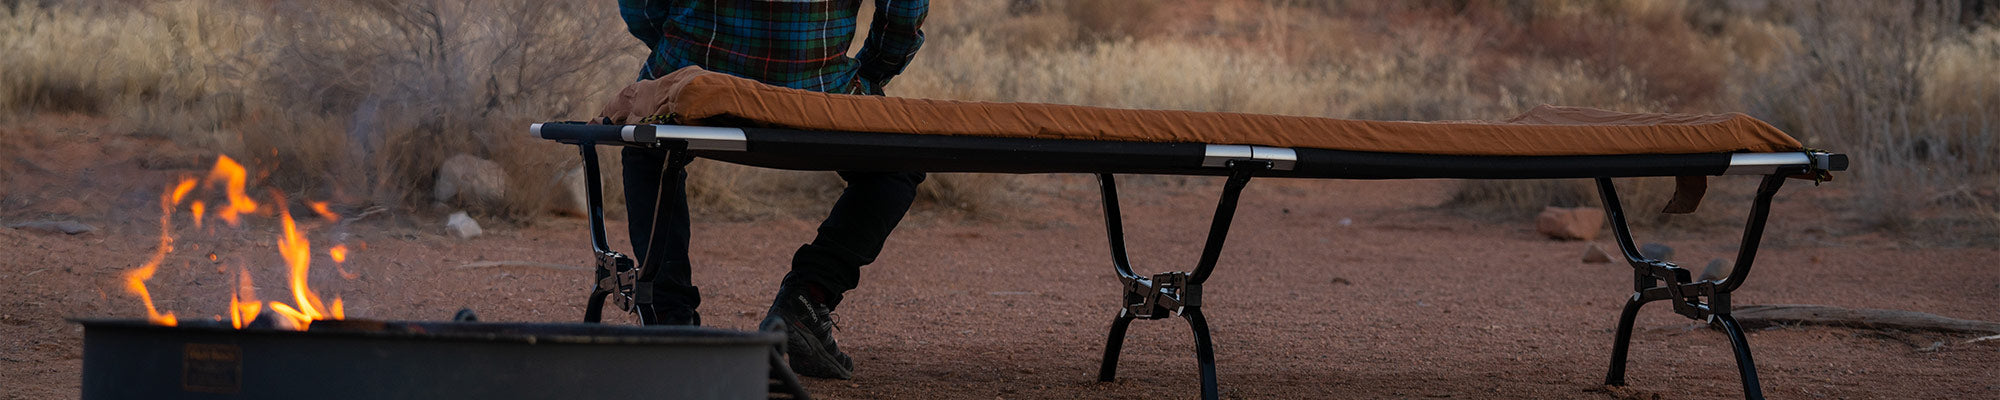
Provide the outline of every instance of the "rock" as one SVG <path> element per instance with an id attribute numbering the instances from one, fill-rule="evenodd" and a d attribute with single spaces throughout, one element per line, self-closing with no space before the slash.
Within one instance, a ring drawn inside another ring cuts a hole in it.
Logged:
<path id="1" fill-rule="evenodd" d="M 1666 245 L 1658 243 L 1644 243 L 1639 250 L 1641 256 L 1656 260 L 1666 261 L 1672 259 L 1675 251 L 1674 249 Z"/>
<path id="2" fill-rule="evenodd" d="M 498 163 L 465 154 L 459 154 L 448 158 L 439 169 L 434 189 L 433 198 L 439 202 L 464 206 L 481 207 L 496 205 L 504 200 L 507 178 L 504 170 Z"/>
<path id="3" fill-rule="evenodd" d="M 1598 234 L 1605 220 L 1605 214 L 1601 209 L 1592 207 L 1566 208 L 1556 207 L 1547 207 L 1537 218 L 1537 231 L 1552 238 L 1564 240 L 1592 240 Z"/>
<path id="4" fill-rule="evenodd" d="M 575 167 L 558 178 L 556 184 L 566 194 L 552 205 L 552 211 L 560 215 L 579 217 L 587 217 L 590 206 L 588 194 L 588 181 L 583 167 Z"/>
<path id="5" fill-rule="evenodd" d="M 96 228 L 90 225 L 73 221 L 64 220 L 62 221 L 34 221 L 14 223 L 7 226 L 10 228 L 31 231 L 48 234 L 62 233 L 63 234 L 75 235 L 94 231 Z"/>
<path id="6" fill-rule="evenodd" d="M 1700 274 L 1698 280 L 1705 280 L 1712 281 L 1722 279 L 1731 273 L 1733 269 L 1728 261 L 1721 259 L 1712 259 L 1704 268 Z"/>
<path id="7" fill-rule="evenodd" d="M 468 215 L 464 211 L 454 213 L 449 216 L 445 228 L 447 233 L 460 239 L 469 239 L 481 235 L 483 232 L 479 225 Z"/>
<path id="8" fill-rule="evenodd" d="M 1590 243 L 1586 248 L 1582 258 L 1582 262 L 1593 264 L 1603 264 L 1612 262 L 1611 258 L 1597 243 Z"/>

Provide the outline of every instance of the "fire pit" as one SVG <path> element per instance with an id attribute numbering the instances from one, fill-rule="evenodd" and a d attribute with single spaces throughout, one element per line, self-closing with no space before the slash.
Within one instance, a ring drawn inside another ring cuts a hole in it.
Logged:
<path id="1" fill-rule="evenodd" d="M 75 320 L 85 327 L 82 397 L 88 399 L 238 398 L 419 399 L 474 398 L 484 399 L 613 398 L 766 398 L 773 346 L 784 340 L 783 334 L 742 332 L 690 327 L 648 327 L 589 324 L 550 324 L 341 320 L 314 321 L 307 330 L 239 329 L 226 322 L 184 322 L 170 327 L 143 320 Z"/>

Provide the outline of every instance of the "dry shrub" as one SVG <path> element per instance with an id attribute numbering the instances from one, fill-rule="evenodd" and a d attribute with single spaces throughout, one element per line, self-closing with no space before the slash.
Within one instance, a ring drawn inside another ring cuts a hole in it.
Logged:
<path id="1" fill-rule="evenodd" d="M 1156 17 L 1166 0 L 1066 0 L 1062 1 L 1051 1 L 1063 3 L 1059 7 L 1061 14 L 1068 17 L 1078 27 L 1084 40 L 1099 41 L 1110 41 L 1135 38 L 1142 38 L 1158 33 L 1163 26 Z"/>
<path id="2" fill-rule="evenodd" d="M 420 204 L 427 201 L 441 161 L 459 152 L 498 161 L 509 174 L 509 198 L 494 213 L 524 221 L 548 209 L 561 190 L 555 180 L 577 162 L 573 152 L 519 133 L 530 121 L 579 118 L 623 79 L 605 67 L 624 53 L 612 45 L 620 31 L 603 27 L 602 20 L 615 17 L 609 7 L 521 1 L 478 6 L 440 1 L 349 1 L 282 3 L 269 14 L 273 21 L 262 43 L 271 58 L 257 82 L 257 92 L 269 99 L 271 118 L 291 121 L 317 115 L 321 121 L 246 143 L 245 152 L 256 153 L 268 147 L 280 156 L 273 176 L 296 191 L 332 187 L 379 204 Z M 343 171 L 343 176 L 319 177 L 327 171 Z M 309 162 L 330 155 L 334 160 L 322 163 Z"/>
<path id="3" fill-rule="evenodd" d="M 750 220 L 774 217 L 800 217 L 823 216 L 843 187 L 841 179 L 833 172 L 812 172 L 766 169 L 702 160 L 698 160 L 688 167 L 688 193 L 690 209 L 701 217 L 728 220 Z"/>
<path id="4" fill-rule="evenodd" d="M 982 173 L 966 173 L 962 174 L 929 174 L 925 184 L 920 186 L 917 194 L 919 200 L 962 212 L 973 219 L 1004 219 L 1009 211 L 1023 208 L 1030 203 L 1028 197 L 1017 190 L 1023 182 L 1019 175 Z"/>
<path id="5" fill-rule="evenodd" d="M 1992 66 L 1998 61 L 1991 38 L 1968 34 L 1955 25 L 1958 8 L 1944 1 L 1907 2 L 1830 1 L 1801 4 L 1791 11 L 1801 38 L 1800 49 L 1787 54 L 1790 63 L 1752 81 L 1757 87 L 1745 101 L 1753 113 L 1779 124 L 1812 146 L 1844 152 L 1854 157 L 1851 214 L 1864 224 L 1889 230 L 1938 233 L 1942 241 L 1961 241 L 1966 230 L 1987 237 L 2000 225 L 1989 202 L 1952 201 L 1963 193 L 1990 193 L 1995 184 L 1977 179 L 2000 173 L 2000 132 L 1995 123 L 1996 85 Z"/>
<path id="6" fill-rule="evenodd" d="M 553 197 L 555 177 L 576 164 L 574 153 L 519 133 L 532 120 L 579 119 L 630 76 L 631 50 L 608 5 L 521 1 L 479 3 L 369 0 L 258 2 L 244 4 L 207 0 L 190 0 L 135 4 L 10 5 L 0 27 L 6 33 L 0 105 L 16 112 L 81 111 L 123 118 L 136 134 L 157 136 L 238 156 L 267 172 L 270 182 L 296 195 L 331 196 L 354 202 L 396 206 L 427 203 L 437 166 L 451 154 L 466 153 L 499 161 L 508 172 L 513 189 L 507 202 L 490 212 L 519 219 L 540 215 Z"/>
<path id="7" fill-rule="evenodd" d="M 172 106 L 195 102 L 221 90 L 230 80 L 211 62 L 232 56 L 249 37 L 228 20 L 234 8 L 220 5 L 209 15 L 189 11 L 191 1 L 147 3 L 141 7 L 91 7 L 79 4 L 10 4 L 0 22 L 0 55 L 0 72 L 0 107 L 15 112 L 108 112 L 140 104 Z"/>

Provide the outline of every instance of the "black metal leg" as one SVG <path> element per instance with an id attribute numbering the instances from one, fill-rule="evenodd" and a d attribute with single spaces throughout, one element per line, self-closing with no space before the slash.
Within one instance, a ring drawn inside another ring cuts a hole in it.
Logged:
<path id="1" fill-rule="evenodd" d="M 1128 312 L 1121 309 L 1118 315 L 1114 320 L 1107 338 L 1107 342 L 1098 377 L 1099 382 L 1111 382 L 1115 380 L 1117 365 L 1128 326 L 1135 318 Z"/>
<path id="2" fill-rule="evenodd" d="M 1201 386 L 1202 398 L 1208 400 L 1219 400 L 1219 389 L 1210 333 L 1204 317 L 1199 307 L 1188 307 L 1183 310 L 1181 315 L 1188 320 L 1195 337 L 1196 350 L 1201 376 Z"/>
<path id="3" fill-rule="evenodd" d="M 1606 385 L 1616 386 L 1625 385 L 1625 370 L 1635 316 L 1644 303 L 1655 301 L 1669 301 L 1675 313 L 1698 321 L 1705 320 L 1722 327 L 1729 336 L 1742 380 L 1745 398 L 1762 399 L 1761 389 L 1743 330 L 1731 316 L 1730 293 L 1741 285 L 1753 265 L 1760 240 L 1768 217 L 1773 196 L 1783 185 L 1787 174 L 1779 173 L 1765 176 L 1757 191 L 1738 252 L 1737 263 L 1729 276 L 1719 281 L 1692 279 L 1689 271 L 1669 261 L 1646 258 L 1638 252 L 1622 211 L 1611 178 L 1596 178 L 1597 184 L 1614 237 L 1628 262 L 1635 269 L 1634 292 L 1622 310 L 1614 344 L 1611 364 L 1605 381 Z"/>
<path id="4" fill-rule="evenodd" d="M 1722 326 L 1730 339 L 1739 370 L 1745 398 L 1755 400 L 1760 400 L 1764 398 L 1761 392 L 1761 386 L 1756 374 L 1754 363 L 1747 343 L 1747 339 L 1738 323 L 1729 314 L 1717 314 L 1712 317 L 1714 321 Z"/>
<path id="5" fill-rule="evenodd" d="M 585 142 L 578 145 L 579 151 L 585 171 L 587 204 L 589 223 L 593 254 L 598 263 L 593 282 L 593 289 L 587 300 L 584 323 L 601 323 L 603 304 L 612 289 L 601 286 L 606 276 L 616 271 L 609 271 L 603 261 L 605 255 L 611 253 L 605 231 L 600 169 L 594 142 Z"/>
<path id="6" fill-rule="evenodd" d="M 1227 163 L 1231 171 L 1216 209 L 1202 254 L 1191 272 L 1168 272 L 1146 277 L 1133 272 L 1126 255 L 1114 177 L 1109 174 L 1099 174 L 1103 198 L 1107 234 L 1115 270 L 1123 287 L 1119 314 L 1112 324 L 1098 378 L 1102 383 L 1115 380 L 1118 359 L 1129 323 L 1135 319 L 1162 319 L 1177 313 L 1188 320 L 1196 340 L 1196 354 L 1201 376 L 1201 390 L 1204 399 L 1219 399 L 1219 393 L 1212 340 L 1205 318 L 1200 310 L 1202 285 L 1210 275 L 1218 261 L 1242 191 L 1254 173 L 1272 168 L 1269 161 L 1241 160 Z"/>
<path id="7" fill-rule="evenodd" d="M 601 321 L 603 306 L 606 299 L 610 293 L 607 291 L 593 291 L 588 298 L 583 322 L 588 323 L 597 323 Z"/>
<path id="8" fill-rule="evenodd" d="M 1627 355 L 1630 345 L 1630 341 L 1636 315 L 1644 303 L 1636 293 L 1632 298 L 1628 299 L 1620 315 L 1613 348 L 1610 367 L 1604 384 L 1611 386 L 1625 386 L 1625 369 L 1627 362 Z"/>

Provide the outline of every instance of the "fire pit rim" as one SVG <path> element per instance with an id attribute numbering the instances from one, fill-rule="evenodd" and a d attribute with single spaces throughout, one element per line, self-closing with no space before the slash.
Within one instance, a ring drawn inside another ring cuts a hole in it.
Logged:
<path id="1" fill-rule="evenodd" d="M 379 329 L 311 329 L 300 331 L 269 329 L 237 329 L 228 324 L 208 321 L 184 321 L 177 326 L 156 325 L 143 319 L 121 318 L 88 318 L 72 317 L 65 320 L 90 328 L 136 329 L 169 332 L 202 332 L 244 335 L 336 337 L 454 341 L 503 342 L 534 344 L 698 345 L 778 345 L 786 339 L 781 332 L 746 332 L 694 326 L 631 326 L 576 323 L 514 323 L 348 320 L 346 325 L 375 325 Z M 335 321 L 319 321 L 316 325 Z"/>

